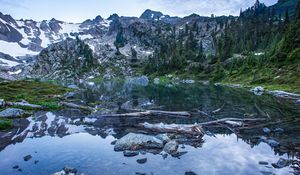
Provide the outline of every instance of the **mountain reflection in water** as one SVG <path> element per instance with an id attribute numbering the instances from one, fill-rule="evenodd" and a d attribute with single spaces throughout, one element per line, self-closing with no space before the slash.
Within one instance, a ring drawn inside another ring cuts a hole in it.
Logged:
<path id="1" fill-rule="evenodd" d="M 75 167 L 81 173 L 88 174 L 134 174 L 138 173 L 153 174 L 186 174 L 190 173 L 201 174 L 220 174 L 224 175 L 241 174 L 245 175 L 262 174 L 274 174 L 278 175 L 299 174 L 300 128 L 300 107 L 295 105 L 293 101 L 276 97 L 266 94 L 257 97 L 247 90 L 218 86 L 207 86 L 200 84 L 180 84 L 171 86 L 149 85 L 144 87 L 115 82 L 108 84 L 97 84 L 93 86 L 82 85 L 82 90 L 75 95 L 81 99 L 82 104 L 93 104 L 100 110 L 94 114 L 88 115 L 79 110 L 71 109 L 49 112 L 37 112 L 29 118 L 14 120 L 19 127 L 7 133 L 0 133 L 0 164 L 1 174 L 52 174 L 59 171 L 65 166 Z M 201 111 L 211 115 L 215 119 L 230 117 L 240 118 L 255 117 L 267 118 L 268 120 L 255 127 L 234 131 L 220 127 L 204 128 L 207 134 L 199 140 L 180 143 L 179 150 L 185 154 L 177 157 L 165 156 L 159 152 L 145 152 L 134 157 L 124 157 L 122 152 L 115 152 L 112 142 L 130 133 L 144 133 L 136 125 L 142 122 L 176 124 L 192 124 L 213 120 L 209 117 L 204 115 L 194 115 L 190 118 L 159 117 L 155 116 L 131 118 L 121 117 L 98 117 L 102 114 L 119 113 L 129 109 L 158 109 L 168 111 L 187 111 L 194 113 Z M 276 168 L 271 164 L 276 164 L 280 158 L 292 162 L 286 166 L 281 168 Z M 280 144 L 277 148 L 264 142 L 262 138 L 272 139 Z M 273 131 L 279 128 L 284 132 L 265 133 L 262 129 L 266 127 Z M 139 164 L 135 160 L 147 158 L 145 164 Z M 31 155 L 32 159 L 28 161 L 22 160 L 25 155 Z M 215 109 L 222 109 L 214 114 Z M 19 169 L 12 169 L 17 165 Z"/>

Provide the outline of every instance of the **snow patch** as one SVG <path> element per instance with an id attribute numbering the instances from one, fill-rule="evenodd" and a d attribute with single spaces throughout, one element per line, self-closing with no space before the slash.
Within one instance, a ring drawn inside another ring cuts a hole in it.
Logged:
<path id="1" fill-rule="evenodd" d="M 37 55 L 38 53 L 39 52 L 34 52 L 29 50 L 26 48 L 22 48 L 18 43 L 6 42 L 2 40 L 0 40 L 0 52 L 8 54 L 11 56 L 15 57 L 29 55 Z"/>
<path id="2" fill-rule="evenodd" d="M 84 35 L 80 35 L 79 38 L 82 40 L 88 39 L 92 39 L 94 37 L 92 35 L 88 34 Z"/>
<path id="3" fill-rule="evenodd" d="M 44 48 L 49 47 L 47 46 L 51 44 L 50 38 L 49 40 L 48 36 L 47 38 L 45 33 L 42 29 L 41 31 L 40 29 L 41 33 L 39 37 L 42 41 L 41 46 Z"/>
<path id="4" fill-rule="evenodd" d="M 0 65 L 4 66 L 13 67 L 19 65 L 17 64 L 21 64 L 20 63 L 13 61 L 8 60 L 1 58 L 0 59 Z"/>
<path id="5" fill-rule="evenodd" d="M 60 33 L 64 34 L 64 33 L 68 34 L 73 33 L 79 33 L 80 25 L 81 24 L 66 23 L 62 23 L 61 26 L 62 30 L 61 28 Z"/>
<path id="6" fill-rule="evenodd" d="M 112 20 L 103 20 L 103 22 L 101 22 L 101 25 L 106 27 L 110 27 L 110 23 L 111 25 Z"/>
<path id="7" fill-rule="evenodd" d="M 8 71 L 8 74 L 12 75 L 16 75 L 21 73 L 23 71 L 20 69 L 16 71 Z"/>

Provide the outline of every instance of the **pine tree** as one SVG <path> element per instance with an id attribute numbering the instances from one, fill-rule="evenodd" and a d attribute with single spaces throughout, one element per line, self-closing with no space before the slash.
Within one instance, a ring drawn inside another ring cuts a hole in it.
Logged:
<path id="1" fill-rule="evenodd" d="M 300 0 L 298 0 L 298 2 L 296 10 L 296 14 L 295 17 L 296 15 L 296 20 L 300 20 Z"/>
<path id="2" fill-rule="evenodd" d="M 117 49 L 118 50 L 120 49 L 118 48 L 124 47 L 125 43 L 125 39 L 123 35 L 123 28 L 119 28 L 116 38 L 115 42 L 114 43 L 114 44 Z"/>
<path id="3" fill-rule="evenodd" d="M 285 24 L 287 24 L 289 23 L 289 14 L 288 9 L 286 9 L 285 14 L 285 22 L 284 20 Z"/>

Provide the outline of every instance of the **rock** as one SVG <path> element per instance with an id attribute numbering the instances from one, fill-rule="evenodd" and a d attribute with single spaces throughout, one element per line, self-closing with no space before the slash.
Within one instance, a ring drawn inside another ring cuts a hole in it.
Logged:
<path id="1" fill-rule="evenodd" d="M 195 80 L 182 80 L 182 83 L 188 84 L 192 84 L 195 83 Z"/>
<path id="2" fill-rule="evenodd" d="M 141 134 L 129 133 L 117 141 L 114 148 L 115 151 L 134 150 L 143 149 L 159 149 L 163 148 L 163 141 L 159 139 L 154 136 L 147 135 Z"/>
<path id="3" fill-rule="evenodd" d="M 136 172 L 135 175 L 146 175 L 148 174 L 144 173 Z"/>
<path id="4" fill-rule="evenodd" d="M 275 175 L 275 174 L 269 171 L 260 171 L 262 175 Z"/>
<path id="5" fill-rule="evenodd" d="M 291 165 L 292 161 L 290 160 L 285 159 L 281 158 L 276 162 L 278 163 L 273 163 L 272 165 L 273 167 L 278 169 L 286 167 L 290 165 Z"/>
<path id="6" fill-rule="evenodd" d="M 36 164 L 40 161 L 36 160 L 35 159 L 34 164 Z"/>
<path id="7" fill-rule="evenodd" d="M 68 92 L 63 95 L 65 99 L 66 98 L 67 99 L 74 98 L 77 93 L 75 92 Z"/>
<path id="8" fill-rule="evenodd" d="M 159 139 L 164 143 L 162 144 L 165 144 L 170 141 L 171 141 L 171 140 L 167 134 L 159 134 L 155 137 Z"/>
<path id="9" fill-rule="evenodd" d="M 255 87 L 249 91 L 252 91 L 254 94 L 259 96 L 263 94 L 264 90 L 264 88 L 260 86 L 256 86 L 258 87 Z"/>
<path id="10" fill-rule="evenodd" d="M 68 84 L 67 88 L 74 89 L 79 89 L 79 87 L 77 85 L 73 84 L 69 85 Z"/>
<path id="11" fill-rule="evenodd" d="M 25 111 L 21 109 L 15 108 L 8 108 L 0 112 L 0 117 L 4 117 L 8 118 L 15 117 L 22 117 L 25 113 Z"/>
<path id="12" fill-rule="evenodd" d="M 65 175 L 67 174 L 63 171 L 59 171 L 61 172 L 57 172 L 52 175 Z"/>
<path id="13" fill-rule="evenodd" d="M 30 155 L 28 155 L 24 157 L 24 161 L 28 161 L 33 157 Z"/>
<path id="14" fill-rule="evenodd" d="M 299 98 L 296 102 L 297 105 L 300 105 L 300 100 Z"/>
<path id="15" fill-rule="evenodd" d="M 149 84 L 149 80 L 147 76 L 140 76 L 142 77 L 137 77 L 129 78 L 125 81 L 127 81 L 127 83 L 141 86 L 147 86 Z"/>
<path id="16" fill-rule="evenodd" d="M 264 161 L 259 161 L 259 165 L 268 165 L 268 162 Z"/>
<path id="17" fill-rule="evenodd" d="M 264 129 L 263 127 L 263 132 L 267 134 L 268 134 L 272 131 L 270 129 L 265 127 Z"/>
<path id="18" fill-rule="evenodd" d="M 159 78 L 155 78 L 154 80 L 154 84 L 156 84 L 156 85 L 160 84 L 160 79 Z"/>
<path id="19" fill-rule="evenodd" d="M 171 155 L 173 155 L 177 154 L 178 146 L 179 146 L 177 142 L 173 140 L 171 141 L 166 144 L 165 145 L 163 149 L 164 151 Z"/>
<path id="20" fill-rule="evenodd" d="M 187 171 L 189 172 L 185 172 L 185 175 L 198 175 L 192 171 Z"/>
<path id="21" fill-rule="evenodd" d="M 147 158 L 142 158 L 144 159 L 137 159 L 137 163 L 142 164 L 146 163 L 147 162 Z"/>
<path id="22" fill-rule="evenodd" d="M 18 169 L 20 167 L 17 165 L 12 168 L 14 169 Z"/>
<path id="23" fill-rule="evenodd" d="M 280 145 L 279 142 L 276 141 L 272 139 L 268 139 L 267 142 L 271 147 L 278 147 Z"/>
<path id="24" fill-rule="evenodd" d="M 272 147 L 278 147 L 280 145 L 279 142 L 278 142 L 273 139 L 265 137 L 266 136 L 261 136 L 259 139 L 259 140 L 264 142 L 271 146 Z"/>
<path id="25" fill-rule="evenodd" d="M 283 133 L 284 131 L 285 130 L 281 128 L 278 128 L 274 129 L 274 132 L 277 133 Z"/>
<path id="26" fill-rule="evenodd" d="M 5 101 L 2 99 L 0 99 L 0 107 L 6 106 L 5 105 Z"/>
<path id="27" fill-rule="evenodd" d="M 127 157 L 133 157 L 139 155 L 139 152 L 137 151 L 131 151 L 125 150 L 123 153 L 124 156 Z"/>
<path id="28" fill-rule="evenodd" d="M 76 174 L 77 173 L 77 169 L 76 169 L 72 167 L 67 167 L 67 166 L 62 169 L 64 170 L 66 174 L 73 174 L 71 173 Z"/>

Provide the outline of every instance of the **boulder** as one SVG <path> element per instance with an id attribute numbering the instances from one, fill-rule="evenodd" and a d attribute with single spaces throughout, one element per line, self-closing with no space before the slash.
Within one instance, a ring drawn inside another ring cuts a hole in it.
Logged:
<path id="1" fill-rule="evenodd" d="M 267 134 L 268 134 L 272 131 L 270 129 L 265 127 L 264 129 L 263 127 L 263 132 Z"/>
<path id="2" fill-rule="evenodd" d="M 274 129 L 274 132 L 277 133 L 283 133 L 284 131 L 285 130 L 281 128 L 278 128 Z"/>
<path id="3" fill-rule="evenodd" d="M 259 165 L 268 165 L 268 162 L 264 161 L 259 161 Z"/>
<path id="4" fill-rule="evenodd" d="M 278 142 L 275 140 L 274 139 L 265 137 L 266 136 L 261 136 L 260 139 L 260 141 L 264 142 L 271 146 L 272 147 L 276 147 L 280 146 L 279 142 Z"/>
<path id="5" fill-rule="evenodd" d="M 129 78 L 126 80 L 128 84 L 130 84 L 142 86 L 147 86 L 149 84 L 149 80 L 147 76 L 142 76 L 140 77 L 133 77 Z"/>
<path id="6" fill-rule="evenodd" d="M 154 80 L 154 84 L 156 84 L 156 85 L 160 84 L 160 79 L 159 78 L 155 78 Z"/>
<path id="7" fill-rule="evenodd" d="M 154 136 L 153 136 L 142 134 L 129 133 L 117 141 L 114 148 L 115 151 L 134 150 L 143 149 L 162 149 L 163 147 L 163 141 Z"/>
<path id="8" fill-rule="evenodd" d="M 77 169 L 76 169 L 72 167 L 67 167 L 67 166 L 62 169 L 64 170 L 66 174 L 72 174 L 70 173 L 76 174 L 77 173 Z"/>
<path id="9" fill-rule="evenodd" d="M 10 118 L 15 117 L 22 117 L 25 113 L 25 111 L 21 109 L 15 108 L 8 108 L 0 112 L 0 117 Z"/>
<path id="10" fill-rule="evenodd" d="M 173 140 L 165 144 L 164 148 L 163 149 L 165 152 L 171 155 L 175 155 L 179 152 L 177 152 L 178 148 L 178 143 L 175 141 Z"/>
<path id="11" fill-rule="evenodd" d="M 192 171 L 187 171 L 189 172 L 185 172 L 185 175 L 198 175 L 196 173 Z"/>
<path id="12" fill-rule="evenodd" d="M 33 157 L 30 155 L 28 155 L 24 157 L 24 161 L 28 161 Z"/>
<path id="13" fill-rule="evenodd" d="M 182 83 L 188 84 L 192 84 L 195 83 L 195 80 L 182 80 Z"/>
<path id="14" fill-rule="evenodd" d="M 124 156 L 127 157 L 133 157 L 139 155 L 139 152 L 137 151 L 129 151 L 127 150 L 123 152 Z"/>
<path id="15" fill-rule="evenodd" d="M 290 165 L 291 165 L 292 161 L 290 160 L 285 159 L 281 158 L 276 162 L 278 163 L 273 163 L 272 165 L 273 167 L 278 169 L 286 167 Z"/>
<path id="16" fill-rule="evenodd" d="M 165 144 L 168 142 L 172 141 L 171 140 L 167 134 L 159 134 L 155 137 L 159 139 Z"/>
<path id="17" fill-rule="evenodd" d="M 74 89 L 79 89 L 79 87 L 78 86 L 74 84 L 71 84 L 67 86 L 67 88 Z"/>
<path id="18" fill-rule="evenodd" d="M 2 99 L 0 99 L 0 107 L 6 106 L 5 105 L 5 101 Z"/>
<path id="19" fill-rule="evenodd" d="M 73 98 L 77 95 L 77 92 L 68 92 L 63 95 L 64 97 L 64 98 L 68 99 Z"/>
<path id="20" fill-rule="evenodd" d="M 144 159 L 137 159 L 137 163 L 142 164 L 146 163 L 147 162 L 147 158 L 142 158 Z"/>
<path id="21" fill-rule="evenodd" d="M 249 91 L 252 91 L 254 94 L 259 96 L 263 94 L 264 90 L 264 88 L 260 86 L 258 86 L 253 88 Z"/>

